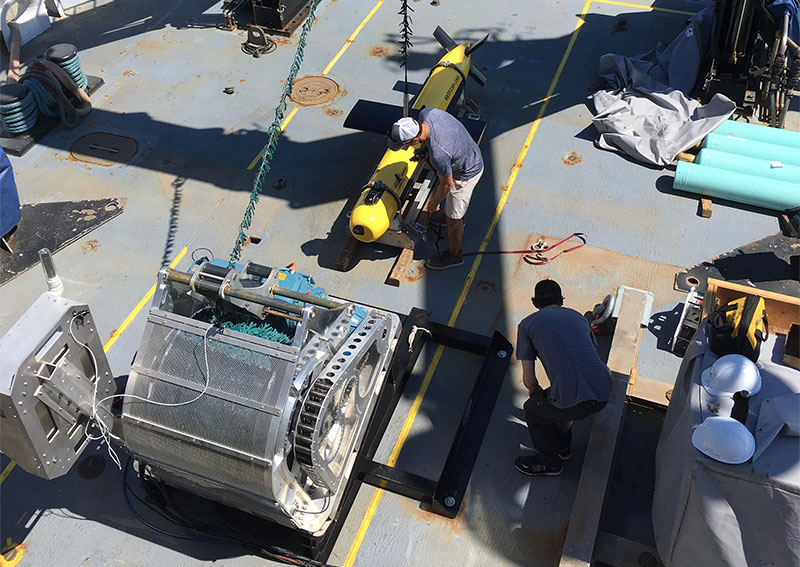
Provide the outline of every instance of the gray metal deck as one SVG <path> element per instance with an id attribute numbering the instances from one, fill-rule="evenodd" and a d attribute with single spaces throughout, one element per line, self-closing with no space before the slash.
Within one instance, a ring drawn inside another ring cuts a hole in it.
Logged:
<path id="1" fill-rule="evenodd" d="M 331 269 L 346 236 L 347 213 L 383 151 L 383 138 L 342 129 L 344 117 L 359 97 L 399 104 L 402 96 L 391 88 L 401 76 L 396 53 L 397 3 L 371 0 L 330 0 L 320 5 L 300 74 L 318 75 L 340 54 L 327 74 L 341 86 L 340 94 L 329 104 L 298 109 L 282 136 L 251 233 L 263 240 L 245 248 L 244 259 L 277 266 L 294 262 L 332 294 L 406 313 L 414 305 L 431 311 L 433 319 L 484 334 L 497 328 L 514 341 L 516 323 L 530 312 L 531 287 L 543 276 L 561 281 L 568 305 L 584 313 L 622 284 L 655 292 L 654 313 L 669 313 L 684 295 L 672 290 L 675 272 L 776 231 L 776 219 L 741 209 L 716 206 L 711 220 L 696 217 L 697 200 L 672 194 L 669 171 L 646 168 L 594 147 L 588 97 L 595 87 L 597 58 L 607 52 L 633 55 L 649 50 L 657 39 L 667 43 L 704 4 L 689 0 L 656 1 L 653 7 L 609 0 L 559 0 L 552 2 L 443 0 L 437 8 L 424 1 L 414 3 L 414 46 L 409 63 L 409 79 L 421 83 L 442 52 L 430 33 L 439 24 L 457 41 L 492 36 L 473 58 L 490 79 L 485 87 L 467 86 L 489 124 L 482 146 L 487 167 L 470 206 L 464 250 L 477 250 L 485 239 L 489 250 L 527 248 L 541 236 L 558 239 L 575 231 L 588 234 L 589 245 L 544 267 L 528 266 L 517 256 L 480 256 L 459 269 L 427 274 L 421 264 L 433 248 L 421 249 L 400 289 L 382 283 L 394 262 L 392 250 L 364 249 L 356 266 L 344 274 Z M 260 152 L 297 40 L 281 40 L 275 52 L 256 60 L 239 52 L 243 33 L 218 31 L 221 1 L 119 1 L 88 4 L 22 49 L 26 59 L 63 40 L 77 44 L 85 70 L 107 81 L 93 98 L 94 109 L 75 130 L 56 129 L 23 158 L 11 158 L 23 203 L 126 197 L 125 213 L 55 255 L 68 297 L 89 303 L 104 340 L 127 324 L 107 353 L 115 374 L 126 374 L 141 337 L 144 317 L 134 309 L 153 284 L 158 267 L 188 250 L 179 265 L 187 268 L 192 250 L 205 246 L 226 257 L 233 245 L 255 172 L 247 167 Z M 519 364 L 514 364 L 503 388 L 459 518 L 450 521 L 421 511 L 416 503 L 364 486 L 343 528 L 330 562 L 339 565 L 557 565 L 590 424 L 577 424 L 575 456 L 560 477 L 531 480 L 516 473 L 512 460 L 528 442 L 520 407 L 524 399 Z M 24 543 L 20 566 L 204 565 L 220 559 L 224 565 L 259 565 L 267 563 L 226 542 L 181 540 L 154 533 L 131 516 L 122 496 L 122 474 L 108 461 L 102 475 L 86 480 L 76 472 L 49 484 L 16 468 L 0 487 L 3 542 Z M 394 449 L 399 465 L 431 476 L 442 466 L 456 420 L 452 381 L 475 371 L 473 359 L 427 352 L 417 370 L 387 432 L 379 457 L 387 460 Z M 102 167 L 71 160 L 68 149 L 78 137 L 98 130 L 136 138 L 140 151 L 131 163 Z M 643 377 L 672 382 L 681 360 L 663 349 L 673 328 L 654 323 L 643 339 L 637 372 Z M 3 334 L 46 287 L 38 266 L 0 288 Z M 423 393 L 418 387 L 431 372 L 433 377 Z M 800 129 L 797 113 L 791 114 L 792 129 Z M 286 179 L 284 189 L 272 188 L 278 178 Z"/>

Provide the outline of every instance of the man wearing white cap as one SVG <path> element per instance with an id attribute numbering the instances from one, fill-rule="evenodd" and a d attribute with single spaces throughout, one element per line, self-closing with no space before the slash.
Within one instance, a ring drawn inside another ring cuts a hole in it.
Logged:
<path id="1" fill-rule="evenodd" d="M 483 173 L 483 159 L 479 148 L 461 122 L 447 112 L 437 109 L 422 109 L 417 120 L 409 117 L 402 118 L 393 124 L 389 138 L 389 148 L 396 151 L 414 144 L 423 144 L 427 150 L 427 158 L 438 177 L 439 183 L 427 202 L 425 210 L 430 213 L 434 212 L 443 200 L 449 242 L 448 249 L 438 256 L 427 260 L 425 264 L 428 269 L 439 270 L 464 265 L 461 243 L 464 229 L 464 218 L 474 189 Z"/>

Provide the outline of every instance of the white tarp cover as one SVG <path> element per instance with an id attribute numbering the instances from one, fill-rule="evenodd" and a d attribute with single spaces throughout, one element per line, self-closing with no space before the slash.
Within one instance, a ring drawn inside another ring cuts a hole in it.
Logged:
<path id="1" fill-rule="evenodd" d="M 687 96 L 695 84 L 702 61 L 709 49 L 713 16 L 710 9 L 705 9 L 693 17 L 684 31 L 668 46 L 659 45 L 649 52 L 635 57 L 607 54 L 600 57 L 599 72 L 608 89 L 596 92 L 592 97 L 596 114 L 592 121 L 600 135 L 597 144 L 600 148 L 620 151 L 641 162 L 662 166 L 670 164 L 679 153 L 695 145 L 733 113 L 736 105 L 725 96 L 717 94 L 705 106 Z"/>
<path id="2" fill-rule="evenodd" d="M 777 362 L 782 360 L 785 336 L 771 336 L 762 346 L 759 364 L 762 377 L 762 390 L 751 398 L 746 426 L 756 436 L 756 457 L 742 464 L 728 465 L 708 457 L 693 447 L 691 439 L 693 431 L 707 417 L 716 415 L 729 416 L 734 402 L 729 396 L 712 396 L 701 386 L 701 372 L 717 359 L 707 346 L 709 325 L 706 321 L 700 328 L 686 352 L 674 389 L 660 437 L 656 457 L 656 477 L 652 516 L 658 553 L 668 567 L 701 566 L 727 567 L 800 565 L 800 437 L 792 434 L 792 423 L 782 422 L 775 435 L 763 437 L 757 431 L 763 406 L 778 400 L 791 400 L 800 390 L 800 372 Z M 800 408 L 795 406 L 794 417 L 788 416 L 790 422 L 795 421 Z"/>

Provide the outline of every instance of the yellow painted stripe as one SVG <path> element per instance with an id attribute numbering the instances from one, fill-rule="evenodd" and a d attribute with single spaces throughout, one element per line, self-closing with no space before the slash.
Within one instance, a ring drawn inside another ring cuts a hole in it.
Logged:
<path id="1" fill-rule="evenodd" d="M 384 2 L 384 0 L 379 0 L 376 4 L 346 41 L 343 46 L 336 55 L 322 72 L 323 75 L 328 74 L 335 64 L 344 53 L 355 40 L 356 37 Z"/>
<path id="2" fill-rule="evenodd" d="M 508 182 L 499 202 L 494 216 L 480 246 L 480 251 L 485 251 L 492 236 L 512 188 L 546 110 L 547 104 L 555 89 L 574 45 L 581 26 L 593 0 L 587 0 L 580 15 L 569 42 L 551 83 L 537 117 L 531 128 L 520 153 L 514 165 Z M 445 348 L 440 345 L 436 350 L 406 419 L 387 463 L 390 466 L 394 466 L 406 441 L 419 409 Z M 344 567 L 352 567 L 384 493 L 382 489 L 377 489 L 373 496 L 345 560 Z M 447 325 L 454 325 L 462 308 L 483 256 L 479 253 L 475 258 L 460 294 Z"/>
<path id="3" fill-rule="evenodd" d="M 324 69 L 321 74 L 325 75 L 329 73 L 335 64 L 344 53 L 355 40 L 357 36 L 384 2 L 386 0 L 379 0 L 372 9 L 356 28 L 339 51 Z M 280 132 L 282 133 L 299 109 L 299 107 L 294 107 L 290 113 L 281 125 Z M 263 148 L 248 166 L 246 170 L 252 170 L 263 156 Z"/>
<path id="4" fill-rule="evenodd" d="M 9 463 L 5 468 L 0 476 L 0 484 L 2 484 L 12 471 L 15 468 L 16 464 L 13 460 L 9 462 Z"/>
<path id="5" fill-rule="evenodd" d="M 593 0 L 594 2 L 613 5 L 636 8 L 653 11 L 685 15 L 694 15 L 695 12 L 686 11 L 664 8 L 654 6 L 650 6 L 642 4 L 622 2 L 614 0 Z"/>
<path id="6" fill-rule="evenodd" d="M 298 111 L 300 107 L 294 107 L 290 112 L 283 122 L 280 126 L 280 132 L 282 133 L 291 121 Z M 251 162 L 247 167 L 247 170 L 252 170 L 260 160 L 262 158 L 264 151 L 263 147 L 259 153 Z"/>
<path id="7" fill-rule="evenodd" d="M 153 296 L 156 288 L 155 283 L 134 308 L 118 328 L 114 330 L 108 340 L 103 347 L 104 352 L 107 352 L 138 314 L 147 304 Z M 169 266 L 170 268 L 174 268 L 181 260 L 187 252 L 187 248 L 185 246 L 179 253 Z"/>

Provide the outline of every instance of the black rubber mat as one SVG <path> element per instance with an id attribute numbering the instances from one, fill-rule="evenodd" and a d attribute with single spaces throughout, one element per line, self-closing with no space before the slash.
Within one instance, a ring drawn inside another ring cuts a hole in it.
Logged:
<path id="1" fill-rule="evenodd" d="M 4 246 L 0 247 L 0 285 L 4 284 L 39 263 L 38 251 L 46 246 L 54 253 L 72 243 L 123 212 L 125 205 L 125 199 L 108 199 L 29 204 L 21 205 L 21 219 L 15 230 L 5 239 L 11 251 Z"/>

